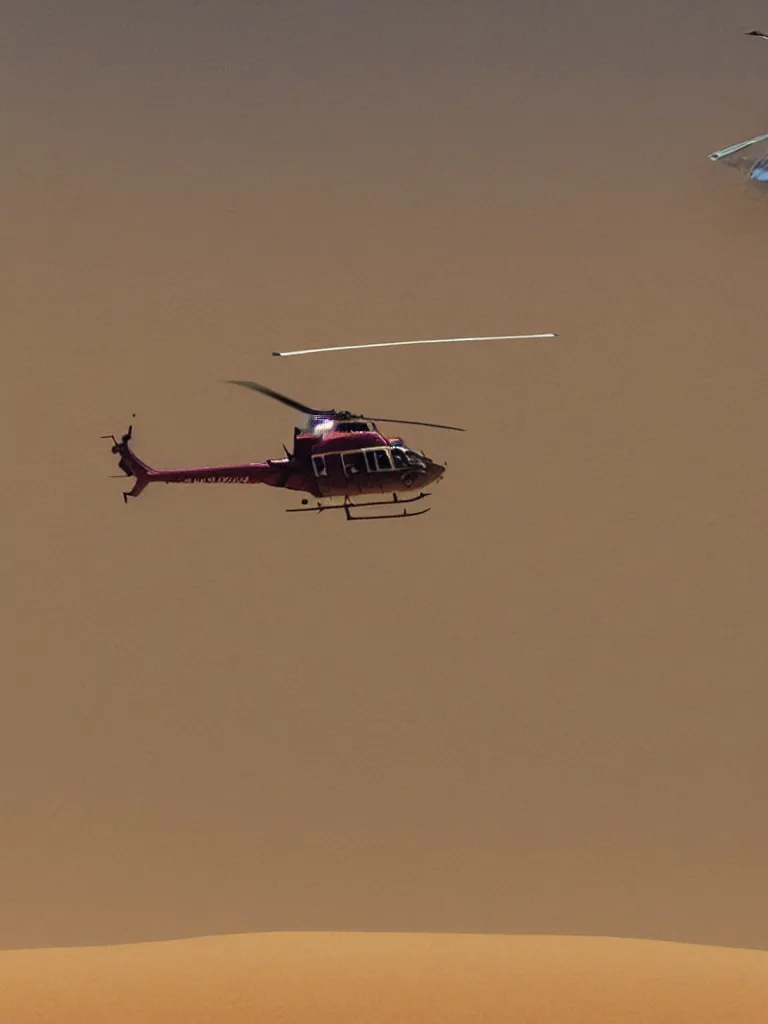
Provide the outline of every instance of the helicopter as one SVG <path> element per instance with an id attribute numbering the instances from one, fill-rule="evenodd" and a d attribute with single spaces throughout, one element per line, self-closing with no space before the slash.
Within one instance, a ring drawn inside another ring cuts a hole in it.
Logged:
<path id="1" fill-rule="evenodd" d="M 343 410 L 314 408 L 252 380 L 233 380 L 225 382 L 244 387 L 277 401 L 303 414 L 306 419 L 294 429 L 292 451 L 283 446 L 286 457 L 259 462 L 157 471 L 139 458 L 131 447 L 133 423 L 119 440 L 112 434 L 101 436 L 113 440 L 112 453 L 119 456 L 118 467 L 127 476 L 136 479 L 132 489 L 123 493 L 124 502 L 139 496 L 150 483 L 264 484 L 312 495 L 316 504 L 303 497 L 300 508 L 289 508 L 288 512 L 344 510 L 346 521 L 411 517 L 425 514 L 429 508 L 358 515 L 354 511 L 376 506 L 412 505 L 431 496 L 425 488 L 441 481 L 447 466 L 434 461 L 422 451 L 407 446 L 401 437 L 388 437 L 379 430 L 377 423 L 415 426 L 463 432 L 462 427 L 430 422 L 371 417 Z M 281 357 L 352 349 L 469 341 L 556 337 L 553 333 L 479 338 L 433 339 L 271 353 Z M 375 500 L 353 500 L 368 495 Z"/>

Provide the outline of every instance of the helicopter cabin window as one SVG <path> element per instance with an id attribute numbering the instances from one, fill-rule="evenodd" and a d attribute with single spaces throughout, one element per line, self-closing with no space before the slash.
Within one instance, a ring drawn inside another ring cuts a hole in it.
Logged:
<path id="1" fill-rule="evenodd" d="M 347 477 L 366 472 L 365 459 L 361 450 L 356 452 L 346 452 L 342 453 L 342 461 L 345 474 Z"/>
<path id="2" fill-rule="evenodd" d="M 395 469 L 404 469 L 408 464 L 404 452 L 398 447 L 393 447 L 390 452 Z"/>
<path id="3" fill-rule="evenodd" d="M 317 456 L 313 456 L 312 459 L 314 472 L 316 477 L 322 477 L 327 476 L 327 472 L 328 472 L 324 456 L 321 455 Z"/>
<path id="4" fill-rule="evenodd" d="M 369 472 L 392 471 L 392 465 L 389 453 L 387 449 L 371 449 L 365 451 L 365 455 Z"/>

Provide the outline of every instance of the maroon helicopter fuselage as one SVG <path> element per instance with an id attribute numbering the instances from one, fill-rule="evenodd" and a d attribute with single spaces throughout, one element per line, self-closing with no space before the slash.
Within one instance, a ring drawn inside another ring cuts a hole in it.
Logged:
<path id="1" fill-rule="evenodd" d="M 137 479 L 134 488 L 124 496 L 138 496 L 149 483 L 195 483 L 264 484 L 310 494 L 317 498 L 350 497 L 367 494 L 378 495 L 418 490 L 439 480 L 445 472 L 445 466 L 435 463 L 422 453 L 405 447 L 401 439 L 387 439 L 371 425 L 342 422 L 329 424 L 328 429 L 307 431 L 297 429 L 294 435 L 294 451 L 285 458 L 263 462 L 167 470 L 155 470 L 138 458 L 130 447 L 130 431 L 114 444 L 112 451 L 120 456 L 119 465 L 124 473 Z"/>

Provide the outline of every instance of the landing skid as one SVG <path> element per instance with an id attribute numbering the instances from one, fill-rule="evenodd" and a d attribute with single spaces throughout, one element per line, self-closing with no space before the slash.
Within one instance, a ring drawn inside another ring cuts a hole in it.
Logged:
<path id="1" fill-rule="evenodd" d="M 287 509 L 286 512 L 314 512 L 318 513 L 331 510 L 343 510 L 347 521 L 358 521 L 414 517 L 425 514 L 431 510 L 427 508 L 411 512 L 405 509 L 397 513 L 370 515 L 353 515 L 352 510 L 377 506 L 400 505 L 408 504 L 420 501 L 429 496 L 429 492 L 422 492 L 415 496 L 403 499 L 393 493 L 391 500 L 360 503 L 353 503 L 346 495 L 342 504 L 321 505 L 319 502 L 313 507 Z"/>

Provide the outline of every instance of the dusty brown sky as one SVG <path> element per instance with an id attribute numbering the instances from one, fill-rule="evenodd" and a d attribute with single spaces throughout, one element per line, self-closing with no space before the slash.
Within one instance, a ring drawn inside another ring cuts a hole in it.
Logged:
<path id="1" fill-rule="evenodd" d="M 68 2 L 0 3 L 3 155 L 0 392 L 6 471 L 2 514 L 3 678 L 0 688 L 0 947 L 99 943 L 271 928 L 588 933 L 768 947 L 766 716 L 765 242 L 768 204 L 706 158 L 708 151 L 768 129 L 768 48 L 741 32 L 768 26 L 765 3 L 586 0 L 518 2 Z M 430 515 L 414 522 L 352 527 L 331 517 L 286 517 L 284 493 L 246 488 L 157 488 L 125 508 L 104 432 L 123 430 L 135 410 L 137 452 L 155 467 L 278 456 L 294 425 L 291 412 L 220 382 L 247 375 L 311 402 L 466 425 L 466 436 L 414 430 L 406 438 L 450 465 Z M 272 349 L 414 337 L 558 330 L 557 342 L 396 350 L 276 361 Z"/>

